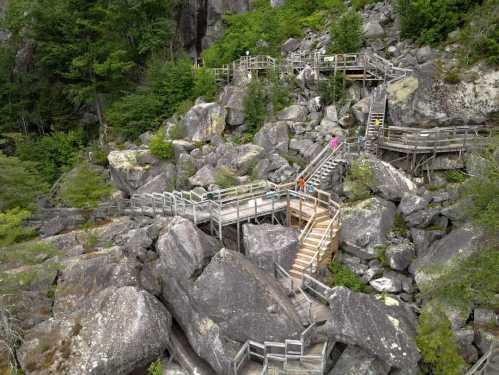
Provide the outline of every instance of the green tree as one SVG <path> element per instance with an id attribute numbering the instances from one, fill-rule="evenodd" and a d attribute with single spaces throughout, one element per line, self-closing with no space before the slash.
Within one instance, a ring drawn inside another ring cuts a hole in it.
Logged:
<path id="1" fill-rule="evenodd" d="M 262 126 L 266 117 L 267 96 L 265 91 L 265 87 L 262 81 L 255 79 L 248 85 L 247 95 L 245 96 L 243 105 L 246 116 L 246 122 L 249 128 L 249 132 L 254 135 Z"/>
<path id="2" fill-rule="evenodd" d="M 38 172 L 35 163 L 22 161 L 14 157 L 8 157 L 0 152 L 0 211 L 8 210 L 18 207 L 30 209 L 34 209 L 36 205 L 35 200 L 39 196 L 48 190 L 48 186 Z"/>
<path id="3" fill-rule="evenodd" d="M 161 128 L 156 134 L 151 137 L 149 144 L 149 148 L 152 154 L 160 159 L 165 159 L 163 160 L 171 159 L 175 157 L 175 153 L 173 147 L 173 145 L 171 141 L 165 139 L 166 137 L 164 128 Z"/>
<path id="4" fill-rule="evenodd" d="M 427 305 L 420 316 L 417 331 L 416 343 L 421 352 L 423 360 L 430 367 L 426 373 L 438 375 L 453 375 L 461 373 L 465 361 L 459 356 L 456 342 L 452 332 L 450 322 L 438 305 L 431 308 Z"/>
<path id="5" fill-rule="evenodd" d="M 358 52 L 362 45 L 362 19 L 358 12 L 354 10 L 349 10 L 341 15 L 333 24 L 331 31 L 331 44 L 328 50 L 332 53 L 351 53 Z"/>
<path id="6" fill-rule="evenodd" d="M 112 190 L 111 186 L 102 174 L 86 162 L 83 162 L 63 178 L 57 198 L 61 203 L 69 207 L 86 208 L 95 208 L 101 200 L 109 195 Z"/>
<path id="7" fill-rule="evenodd" d="M 212 70 L 205 68 L 201 68 L 196 70 L 195 75 L 193 93 L 193 98 L 202 97 L 207 101 L 211 101 L 215 99 L 218 89 L 216 81 L 215 76 Z"/>
<path id="8" fill-rule="evenodd" d="M 321 99 L 322 104 L 325 106 L 340 102 L 344 97 L 345 93 L 344 87 L 345 79 L 344 74 L 340 73 L 335 74 L 337 75 L 330 75 L 327 80 L 321 80 L 319 83 L 319 91 Z"/>

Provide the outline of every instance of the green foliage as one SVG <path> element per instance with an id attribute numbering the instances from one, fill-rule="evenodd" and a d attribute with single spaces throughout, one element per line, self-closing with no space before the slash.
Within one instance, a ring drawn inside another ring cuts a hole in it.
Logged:
<path id="1" fill-rule="evenodd" d="M 279 111 L 285 108 L 291 104 L 291 100 L 289 84 L 281 79 L 277 74 L 271 77 L 270 92 L 270 98 L 272 105 L 272 109 L 274 113 Z"/>
<path id="2" fill-rule="evenodd" d="M 346 178 L 345 184 L 349 187 L 349 190 L 352 196 L 350 200 L 355 201 L 361 200 L 369 198 L 372 194 L 371 189 L 375 182 L 374 174 L 369 165 L 365 159 L 357 159 L 352 162 Z"/>
<path id="3" fill-rule="evenodd" d="M 331 29 L 331 38 L 332 42 L 328 50 L 332 53 L 354 53 L 359 51 L 362 45 L 362 17 L 354 10 L 349 10 L 341 15 L 334 23 Z"/>
<path id="4" fill-rule="evenodd" d="M 267 98 L 263 82 L 259 80 L 252 80 L 248 87 L 247 95 L 245 96 L 243 105 L 246 116 L 246 122 L 248 125 L 249 131 L 253 136 L 260 129 L 263 124 L 266 117 L 266 112 Z"/>
<path id="5" fill-rule="evenodd" d="M 22 161 L 14 157 L 8 157 L 0 152 L 0 211 L 11 209 L 18 207 L 31 209 L 35 207 L 35 199 L 40 195 L 47 191 L 48 187 L 39 174 L 34 163 Z"/>
<path id="6" fill-rule="evenodd" d="M 461 171 L 456 170 L 447 171 L 445 175 L 447 182 L 452 183 L 461 183 L 465 182 L 466 178 L 466 175 Z"/>
<path id="7" fill-rule="evenodd" d="M 481 0 L 414 0 L 410 1 L 406 0 L 398 0 L 398 6 L 397 6 L 401 21 L 401 33 L 402 37 L 414 39 L 423 44 L 435 44 L 445 40 L 450 32 L 454 30 L 462 24 L 466 14 L 472 7 L 481 3 Z"/>
<path id="8" fill-rule="evenodd" d="M 352 6 L 356 9 L 361 9 L 365 7 L 366 5 L 375 3 L 378 1 L 376 0 L 352 0 Z"/>
<path id="9" fill-rule="evenodd" d="M 457 344 L 452 332 L 450 322 L 440 307 L 438 305 L 430 309 L 429 307 L 423 308 L 423 311 L 419 318 L 419 323 L 417 331 L 416 343 L 421 352 L 423 361 L 430 367 L 425 372 L 429 374 L 442 375 L 453 375 L 461 373 L 464 365 L 464 360 L 459 356 Z"/>
<path id="10" fill-rule="evenodd" d="M 390 265 L 387 263 L 389 263 L 386 256 L 387 245 L 376 245 L 375 248 L 376 255 L 377 259 L 381 262 L 382 265 L 386 266 Z"/>
<path id="11" fill-rule="evenodd" d="M 31 218 L 31 212 L 23 209 L 15 208 L 4 212 L 0 212 L 0 247 L 4 246 L 8 246 L 14 243 L 22 241 L 33 237 L 35 233 L 33 229 L 24 227 L 22 225 L 25 220 Z"/>
<path id="12" fill-rule="evenodd" d="M 409 233 L 409 229 L 401 213 L 400 212 L 396 212 L 394 219 L 393 227 L 392 227 L 391 231 L 396 235 L 404 237 L 407 237 Z"/>
<path id="13" fill-rule="evenodd" d="M 237 181 L 236 174 L 230 168 L 226 167 L 221 167 L 216 170 L 215 175 L 215 184 L 221 187 L 222 188 L 228 188 L 237 185 Z"/>
<path id="14" fill-rule="evenodd" d="M 48 183 L 52 184 L 65 172 L 72 168 L 78 159 L 79 153 L 83 146 L 83 141 L 81 132 L 71 131 L 67 133 L 59 132 L 38 138 L 28 138 L 18 143 L 16 153 L 19 158 L 23 160 L 35 162 L 40 173 Z"/>
<path id="15" fill-rule="evenodd" d="M 329 268 L 331 275 L 327 281 L 330 287 L 339 286 L 343 286 L 357 292 L 367 292 L 367 287 L 357 275 L 347 267 L 335 261 L 330 263 Z"/>
<path id="16" fill-rule="evenodd" d="M 496 233 L 498 227 L 499 229 L 499 162 L 497 155 L 499 148 L 499 138 L 496 137 L 493 144 L 483 151 L 482 155 L 484 158 L 485 166 L 479 175 L 470 178 L 466 181 L 463 194 L 471 199 L 472 204 L 467 206 L 467 214 L 478 224 L 483 226 L 492 233 Z"/>
<path id="17" fill-rule="evenodd" d="M 0 253 L 0 263 L 8 265 L 10 268 L 28 265 L 34 265 L 42 263 L 47 259 L 55 256 L 59 254 L 59 252 L 52 244 L 41 241 L 34 241 L 26 242 L 10 246 Z"/>
<path id="18" fill-rule="evenodd" d="M 86 208 L 95 208 L 102 199 L 110 195 L 112 187 L 100 171 L 98 171 L 86 162 L 83 162 L 72 171 L 65 176 L 62 181 L 57 199 L 63 204 L 69 207 Z"/>
<path id="19" fill-rule="evenodd" d="M 322 104 L 325 106 L 340 102 L 344 97 L 345 93 L 344 86 L 344 74 L 340 73 L 336 73 L 338 74 L 329 76 L 327 80 L 320 81 L 319 88 L 319 92 L 321 99 Z"/>
<path id="20" fill-rule="evenodd" d="M 169 159 L 174 159 L 175 155 L 172 142 L 164 139 L 166 137 L 164 128 L 161 128 L 156 134 L 152 136 L 149 143 L 149 147 L 151 154 L 152 154 L 160 159 L 166 160 Z"/>
<path id="21" fill-rule="evenodd" d="M 148 375 L 162 375 L 163 373 L 163 367 L 161 362 L 160 359 L 159 359 L 152 363 L 151 363 L 147 370 Z"/>
<path id="22" fill-rule="evenodd" d="M 205 68 L 200 68 L 195 71 L 195 75 L 193 93 L 193 98 L 203 97 L 205 101 L 209 102 L 214 100 L 218 91 L 218 86 L 216 82 L 215 76 L 212 70 Z"/>
<path id="23" fill-rule="evenodd" d="M 462 60 L 467 64 L 471 64 L 483 58 L 489 63 L 493 65 L 499 64 L 499 3 L 495 0 L 484 0 L 482 7 L 476 7 L 466 18 L 467 23 L 460 33 L 461 51 Z"/>
<path id="24" fill-rule="evenodd" d="M 479 305 L 488 306 L 495 309 L 499 308 L 499 302 L 497 295 L 499 288 L 499 254 L 497 250 L 497 243 L 492 243 L 489 248 L 485 248 L 476 255 L 459 261 L 451 267 L 446 269 L 424 270 L 430 274 L 434 274 L 437 276 L 435 280 L 420 286 L 422 296 L 427 297 L 429 296 L 441 300 L 448 301 L 454 305 L 466 307 L 473 303 Z"/>

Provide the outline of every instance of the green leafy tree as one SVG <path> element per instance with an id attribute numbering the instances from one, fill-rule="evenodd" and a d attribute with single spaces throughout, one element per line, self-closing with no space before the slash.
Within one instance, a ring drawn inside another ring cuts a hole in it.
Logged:
<path id="1" fill-rule="evenodd" d="M 108 196 L 112 192 L 112 187 L 101 173 L 93 168 L 87 162 L 83 162 L 63 178 L 57 199 L 63 204 L 69 207 L 86 208 L 95 208 L 102 199 Z"/>
<path id="2" fill-rule="evenodd" d="M 349 10 L 341 15 L 333 24 L 331 31 L 331 44 L 329 50 L 332 53 L 351 53 L 358 52 L 362 45 L 362 19 L 358 12 L 354 10 Z"/>
<path id="3" fill-rule="evenodd" d="M 166 160 L 171 159 L 175 157 L 175 153 L 174 151 L 172 142 L 166 139 L 165 131 L 162 127 L 155 135 L 151 137 L 149 144 L 149 148 L 152 154 L 160 159 Z"/>
<path id="4" fill-rule="evenodd" d="M 36 198 L 48 190 L 48 186 L 38 172 L 35 163 L 22 161 L 14 157 L 8 157 L 0 152 L 0 211 L 8 210 L 18 207 L 23 208 L 32 209 L 36 206 L 35 202 Z"/>
<path id="5" fill-rule="evenodd" d="M 429 367 L 425 373 L 439 375 L 453 375 L 461 373 L 464 365 L 464 360 L 459 356 L 456 342 L 452 332 L 450 322 L 438 305 L 431 308 L 424 308 L 422 313 L 419 318 L 419 323 L 417 331 L 416 343 L 421 352 L 423 360 Z"/>
<path id="6" fill-rule="evenodd" d="M 195 76 L 193 92 L 193 97 L 203 97 L 207 101 L 211 101 L 215 99 L 218 89 L 216 81 L 215 76 L 212 70 L 205 68 L 196 69 Z"/>
<path id="7" fill-rule="evenodd" d="M 340 102 L 345 96 L 344 89 L 344 82 L 345 76 L 341 73 L 337 73 L 336 75 L 332 75 L 326 80 L 321 80 L 319 84 L 319 91 L 321 99 L 322 104 L 325 106 Z"/>
<path id="8" fill-rule="evenodd" d="M 20 241 L 28 239 L 34 236 L 34 229 L 23 227 L 23 222 L 31 217 L 31 212 L 23 209 L 16 208 L 2 213 L 0 211 L 0 247 L 7 246 Z"/>
<path id="9" fill-rule="evenodd" d="M 258 80 L 253 80 L 248 86 L 247 94 L 244 99 L 243 105 L 246 116 L 246 122 L 249 128 L 249 132 L 254 135 L 262 126 L 266 117 L 267 96 L 265 91 L 265 87 L 262 81 Z"/>

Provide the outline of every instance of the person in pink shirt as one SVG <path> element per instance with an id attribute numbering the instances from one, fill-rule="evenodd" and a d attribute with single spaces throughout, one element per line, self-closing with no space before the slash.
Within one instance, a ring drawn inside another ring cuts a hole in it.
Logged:
<path id="1" fill-rule="evenodd" d="M 330 148 L 334 151 L 338 146 L 338 138 L 334 133 L 329 143 Z"/>

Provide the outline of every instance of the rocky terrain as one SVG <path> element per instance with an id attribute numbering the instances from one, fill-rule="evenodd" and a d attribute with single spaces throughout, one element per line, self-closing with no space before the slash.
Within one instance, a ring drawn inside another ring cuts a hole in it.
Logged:
<path id="1" fill-rule="evenodd" d="M 59 207 L 40 201 L 41 208 L 30 222 L 41 238 L 35 242 L 51 249 L 25 265 L 13 260 L 0 263 L 0 281 L 16 288 L 0 295 L 0 303 L 15 312 L 15 324 L 23 339 L 5 337 L 16 345 L 15 361 L 25 374 L 147 374 L 147 367 L 159 358 L 165 363 L 164 374 L 231 374 L 231 361 L 247 340 L 258 342 L 297 339 L 305 328 L 288 292 L 274 275 L 274 261 L 289 270 L 299 247 L 299 229 L 265 223 L 243 223 L 242 252 L 237 252 L 232 243 L 211 236 L 208 229 L 179 216 L 108 215 L 107 211 Z M 331 178 L 329 191 L 342 206 L 340 249 L 335 261 L 349 271 L 363 290 L 333 284 L 331 268 L 323 267 L 315 277 L 331 286 L 326 300 L 318 301 L 327 307 L 327 316 L 314 327 L 312 343 L 337 342 L 338 352 L 329 358 L 325 375 L 415 375 L 426 369 L 417 341 L 418 317 L 429 302 L 442 306 L 464 363 L 463 370 L 470 367 L 498 341 L 498 311 L 471 303 L 464 306 L 431 298 L 422 292 L 453 266 L 480 253 L 488 234 L 463 213 L 462 184 L 447 181 L 445 172 L 435 172 L 430 181 L 411 175 L 372 155 L 349 152 Z M 136 194 L 194 190 L 201 193 L 264 179 L 278 184 L 292 181 L 319 152 L 335 133 L 342 139 L 363 135 L 374 87 L 349 81 L 343 102 L 324 107 L 314 83 L 314 70 L 307 68 L 296 77 L 296 85 L 289 88 L 292 103 L 268 118 L 249 144 L 239 141 L 249 129 L 244 104 L 251 78 L 245 73 L 223 88 L 212 103 L 199 98 L 184 115 L 175 115 L 161 123 L 166 139 L 172 138 L 174 157 L 166 161 L 154 156 L 149 147 L 153 132 L 141 134 L 139 143 L 110 144 L 106 170 L 114 188 L 109 202 L 120 202 Z M 484 65 L 473 65 L 460 73 L 460 83 L 448 83 L 442 75 L 455 64 L 456 43 L 437 49 L 400 39 L 400 24 L 391 2 L 377 2 L 361 9 L 365 42 L 361 52 L 378 54 L 398 66 L 414 70 L 408 77 L 387 85 L 389 125 L 419 128 L 483 124 L 493 125 L 499 108 L 499 71 Z M 180 16 L 180 33 L 185 49 L 194 57 L 223 34 L 223 14 L 249 11 L 250 1 L 207 1 L 190 1 Z M 282 57 L 295 52 L 325 52 L 332 36 L 308 29 L 302 39 L 292 37 L 281 46 Z M 350 172 L 360 162 L 368 172 L 362 182 L 365 195 L 360 198 Z M 464 171 L 479 177 L 483 158 L 467 153 Z M 0 346 L 0 374 L 8 374 L 8 352 Z M 452 156 L 441 156 L 442 170 L 451 169 Z M 171 137 L 181 128 L 182 136 Z"/>

